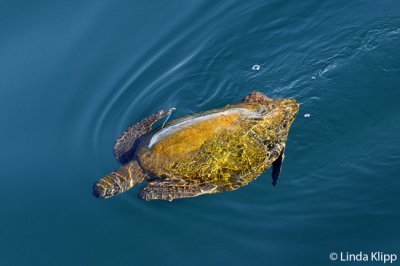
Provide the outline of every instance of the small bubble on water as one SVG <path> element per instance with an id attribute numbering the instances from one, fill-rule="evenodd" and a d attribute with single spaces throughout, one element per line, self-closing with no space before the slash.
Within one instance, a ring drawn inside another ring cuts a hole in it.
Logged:
<path id="1" fill-rule="evenodd" d="M 314 80 L 317 78 L 314 76 L 310 77 Z"/>
<path id="2" fill-rule="evenodd" d="M 260 65 L 256 65 L 258 64 L 252 66 L 252 70 L 258 71 L 259 69 L 260 71 Z"/>
<path id="3" fill-rule="evenodd" d="M 311 115 L 308 113 L 304 115 L 305 118 L 309 118 Z"/>

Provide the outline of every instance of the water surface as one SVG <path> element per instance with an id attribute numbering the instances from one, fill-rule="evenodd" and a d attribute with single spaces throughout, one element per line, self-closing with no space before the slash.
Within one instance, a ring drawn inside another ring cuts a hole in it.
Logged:
<path id="1" fill-rule="evenodd" d="M 383 251 L 400 255 L 399 240 L 400 137 L 399 85 L 400 81 L 400 1 L 385 1 L 137 1 L 12 1 L 0 1 L 0 114 L 1 174 L 0 265 L 311 265 L 346 264 L 328 260 L 331 252 Z M 137 189 L 108 200 L 97 200 L 91 194 L 92 183 L 118 166 L 112 155 L 113 140 L 129 125 L 161 109 L 176 106 L 172 119 L 239 101 L 254 89 L 276 98 L 293 97 L 301 103 L 301 110 L 290 132 L 282 174 L 277 188 L 271 186 L 270 170 L 249 185 L 236 191 L 170 202 L 145 202 L 136 198 Z"/>

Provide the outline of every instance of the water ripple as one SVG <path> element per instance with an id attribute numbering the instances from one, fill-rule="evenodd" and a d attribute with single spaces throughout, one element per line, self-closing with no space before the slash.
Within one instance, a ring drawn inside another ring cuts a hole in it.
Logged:
<path id="1" fill-rule="evenodd" d="M 380 21 L 361 27 L 352 26 L 341 30 L 332 37 L 324 34 L 308 39 L 296 34 L 305 30 L 321 30 L 319 23 L 307 18 L 303 25 L 282 16 L 272 17 L 267 23 L 263 23 L 261 14 L 275 5 L 260 2 L 257 6 L 246 5 L 238 7 L 223 4 L 193 25 L 172 29 L 173 39 L 163 37 L 136 60 L 128 61 L 126 68 L 115 79 L 115 84 L 99 96 L 100 100 L 92 111 L 94 130 L 85 138 L 91 138 L 93 147 L 108 146 L 110 154 L 114 138 L 127 126 L 161 109 L 174 106 L 178 109 L 172 114 L 173 118 L 219 107 L 239 100 L 252 90 L 259 90 L 274 98 L 293 97 L 300 101 L 302 107 L 297 127 L 301 133 L 293 132 L 292 153 L 303 154 L 292 165 L 300 168 L 309 154 L 326 152 L 320 145 L 327 132 L 333 131 L 339 135 L 346 135 L 353 127 L 335 126 L 334 104 L 339 102 L 350 107 L 353 116 L 366 119 L 363 109 L 353 103 L 354 99 L 336 91 L 334 96 L 326 89 L 333 79 L 343 74 L 343 70 L 363 55 L 377 51 L 381 45 L 398 39 L 400 30 L 390 18 L 385 23 Z M 324 183 L 327 179 L 302 171 L 291 175 L 291 179 L 285 181 L 292 194 L 284 197 L 273 193 L 264 183 L 269 174 L 265 174 L 260 177 L 263 183 L 236 192 L 212 196 L 221 198 L 214 200 L 211 196 L 174 202 L 173 206 L 165 202 L 137 203 L 135 194 L 137 189 L 120 197 L 126 209 L 135 209 L 138 215 L 153 217 L 172 227 L 177 218 L 224 225 L 219 233 L 229 235 L 239 229 L 241 220 L 249 228 L 263 229 L 263 222 L 272 214 L 274 219 L 285 218 L 312 220 L 315 215 L 309 211 L 317 206 L 305 207 L 299 211 L 283 212 L 281 208 L 290 207 L 291 202 L 304 200 L 306 204 L 316 190 L 309 187 L 311 178 Z M 226 20 L 223 15 L 226 11 L 246 18 L 239 22 Z M 325 173 L 332 165 L 318 167 L 318 173 Z M 180 24 L 186 25 L 192 19 L 189 15 L 181 20 Z M 370 169 L 354 168 L 358 172 L 367 175 Z M 197 210 L 204 208 L 210 211 L 209 216 Z M 250 199 L 239 193 L 254 194 Z M 306 120 L 303 115 L 312 113 L 312 117 Z M 320 114 L 322 108 L 327 108 L 324 116 Z M 291 25 L 282 32 L 282 27 L 287 24 Z M 293 42 L 293 38 L 300 38 L 300 42 Z M 245 17 L 254 11 L 257 15 Z M 256 65 L 261 66 L 256 71 L 252 68 Z M 247 28 L 241 26 L 248 24 L 254 26 Z M 212 33 L 202 29 L 215 29 Z M 272 193 L 273 197 L 269 198 L 264 196 Z M 237 237 L 232 234 L 232 241 Z M 276 199 L 275 205 L 270 203 Z"/>

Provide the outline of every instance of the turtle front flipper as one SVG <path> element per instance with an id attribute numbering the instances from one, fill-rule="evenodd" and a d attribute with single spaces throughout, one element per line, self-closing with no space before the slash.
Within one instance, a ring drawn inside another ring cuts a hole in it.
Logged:
<path id="1" fill-rule="evenodd" d="M 216 184 L 199 184 L 184 182 L 186 181 L 178 179 L 176 180 L 158 180 L 150 182 L 144 187 L 140 189 L 139 196 L 140 198 L 148 201 L 157 199 L 162 200 L 166 200 L 171 201 L 175 199 L 181 198 L 185 198 L 194 197 L 205 194 L 210 194 L 218 192 Z"/>
<path id="2" fill-rule="evenodd" d="M 162 110 L 148 117 L 133 125 L 124 131 L 116 141 L 114 147 L 114 155 L 117 161 L 124 164 L 131 160 L 133 156 L 134 152 L 134 145 L 136 140 L 141 136 L 146 133 L 150 131 L 153 124 L 160 119 L 167 115 L 171 113 L 175 108 L 169 108 L 171 109 Z"/>
<path id="3" fill-rule="evenodd" d="M 285 148 L 283 148 L 278 158 L 273 162 L 272 177 L 272 185 L 275 186 L 279 177 L 282 167 L 283 159 L 284 161 L 284 154 Z"/>
<path id="4" fill-rule="evenodd" d="M 98 198 L 107 198 L 111 197 L 128 190 L 136 184 L 143 182 L 148 177 L 143 170 L 135 160 L 133 160 L 127 164 L 126 164 L 117 170 L 107 175 L 103 178 L 96 182 L 93 186 L 93 195 Z"/>

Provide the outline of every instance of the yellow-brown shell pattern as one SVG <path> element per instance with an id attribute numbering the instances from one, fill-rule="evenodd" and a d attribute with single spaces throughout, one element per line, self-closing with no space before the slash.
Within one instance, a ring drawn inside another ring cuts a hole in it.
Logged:
<path id="1" fill-rule="evenodd" d="M 285 145 L 289 129 L 299 108 L 298 103 L 290 98 L 280 100 L 271 100 L 268 105 L 258 104 L 246 104 L 242 103 L 229 106 L 223 109 L 236 108 L 245 108 L 254 111 L 255 116 L 246 116 L 236 113 L 218 116 L 212 119 L 201 122 L 181 130 L 159 141 L 150 148 L 142 148 L 138 155 L 142 167 L 150 174 L 166 179 L 181 179 L 196 184 L 213 184 L 217 186 L 216 192 L 227 190 L 233 190 L 247 184 L 258 176 L 278 158 Z"/>

